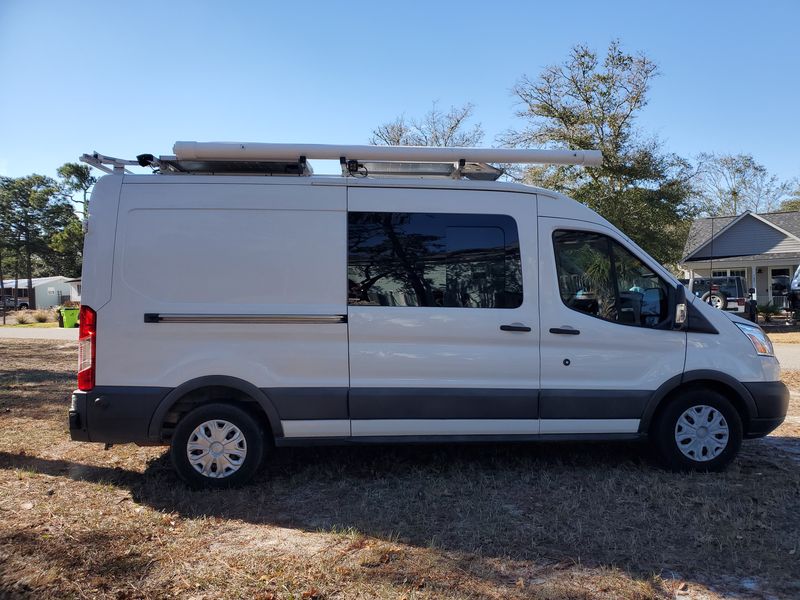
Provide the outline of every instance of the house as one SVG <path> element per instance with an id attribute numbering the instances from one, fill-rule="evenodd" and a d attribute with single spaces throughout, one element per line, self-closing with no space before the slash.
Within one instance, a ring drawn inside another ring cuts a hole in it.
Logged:
<path id="1" fill-rule="evenodd" d="M 59 305 L 70 299 L 71 288 L 68 282 L 69 278 L 62 276 L 33 278 L 32 283 L 35 303 L 30 300 L 27 289 L 28 281 L 25 277 L 18 280 L 10 279 L 3 281 L 3 292 L 6 297 L 14 297 L 14 285 L 19 285 L 17 299 L 28 304 L 30 308 L 44 309 Z"/>
<path id="2" fill-rule="evenodd" d="M 737 216 L 702 218 L 693 222 L 684 250 L 684 258 L 680 261 L 686 278 L 715 276 L 740 276 L 744 278 L 746 287 L 756 289 L 754 297 L 761 305 L 771 303 L 775 306 L 786 306 L 785 291 L 800 261 L 800 211 L 780 212 L 756 214 L 749 211 Z"/>
<path id="3" fill-rule="evenodd" d="M 76 279 L 70 279 L 65 282 L 70 285 L 70 300 L 76 302 L 80 302 L 81 298 L 81 277 Z"/>

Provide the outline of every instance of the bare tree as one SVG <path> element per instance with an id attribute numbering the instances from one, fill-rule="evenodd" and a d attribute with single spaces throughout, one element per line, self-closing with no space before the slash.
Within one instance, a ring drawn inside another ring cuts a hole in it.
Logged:
<path id="1" fill-rule="evenodd" d="M 467 103 L 460 107 L 452 107 L 446 113 L 440 110 L 435 101 L 430 111 L 421 119 L 407 119 L 404 114 L 390 122 L 381 125 L 374 129 L 370 138 L 370 143 L 378 145 L 400 145 L 450 147 L 466 147 L 479 145 L 485 135 L 479 123 L 470 127 L 467 123 L 473 115 L 474 105 Z"/>
<path id="2" fill-rule="evenodd" d="M 769 173 L 765 166 L 759 164 L 750 154 L 726 155 L 717 155 L 704 153 L 698 157 L 701 167 L 697 177 L 697 188 L 699 192 L 700 207 L 703 213 L 712 216 L 736 215 L 748 210 L 756 213 L 773 211 L 780 207 L 783 200 L 789 195 L 792 183 L 781 181 L 777 176 Z"/>

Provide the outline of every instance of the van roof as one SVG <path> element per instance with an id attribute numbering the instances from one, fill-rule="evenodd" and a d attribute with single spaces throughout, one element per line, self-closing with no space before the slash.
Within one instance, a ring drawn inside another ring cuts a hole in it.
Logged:
<path id="1" fill-rule="evenodd" d="M 343 177 L 335 175 L 314 175 L 306 177 L 275 177 L 259 175 L 199 175 L 177 174 L 166 177 L 158 177 L 151 174 L 124 174 L 123 184 L 184 184 L 188 183 L 199 184 L 233 184 L 252 183 L 282 185 L 322 185 L 360 187 L 380 187 L 450 189 L 468 189 L 494 191 L 510 191 L 534 194 L 542 194 L 554 197 L 564 197 L 557 192 L 543 188 L 509 181 L 489 181 L 462 179 L 395 177 Z"/>

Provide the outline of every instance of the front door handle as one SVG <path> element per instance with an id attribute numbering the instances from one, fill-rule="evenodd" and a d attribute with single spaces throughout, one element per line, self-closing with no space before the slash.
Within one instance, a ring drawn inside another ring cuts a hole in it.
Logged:
<path id="1" fill-rule="evenodd" d="M 521 324 L 511 324 L 509 325 L 501 325 L 500 328 L 503 331 L 530 332 L 532 327 L 525 326 Z"/>
<path id="2" fill-rule="evenodd" d="M 550 328 L 549 331 L 554 334 L 577 335 L 581 334 L 579 330 L 572 328 Z"/>

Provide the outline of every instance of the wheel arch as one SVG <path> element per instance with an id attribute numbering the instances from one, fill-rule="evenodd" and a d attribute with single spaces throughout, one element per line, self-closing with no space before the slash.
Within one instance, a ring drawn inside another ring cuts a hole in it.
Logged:
<path id="1" fill-rule="evenodd" d="M 153 414 L 148 429 L 148 437 L 153 441 L 162 441 L 165 419 L 170 412 L 181 400 L 204 390 L 228 389 L 248 398 L 260 408 L 260 412 L 269 427 L 274 437 L 282 437 L 283 433 L 280 419 L 278 413 L 271 400 L 261 389 L 246 381 L 232 376 L 216 375 L 210 375 L 193 379 L 184 383 L 170 391 L 160 402 Z M 198 405 L 205 402 L 197 402 Z"/>
<path id="2" fill-rule="evenodd" d="M 728 374 L 712 370 L 693 370 L 676 376 L 668 380 L 656 390 L 645 408 L 639 427 L 639 433 L 644 434 L 648 433 L 655 418 L 674 396 L 683 391 L 700 387 L 710 388 L 721 393 L 731 401 L 739 413 L 745 426 L 753 418 L 757 416 L 756 404 L 750 393 L 743 384 Z"/>

